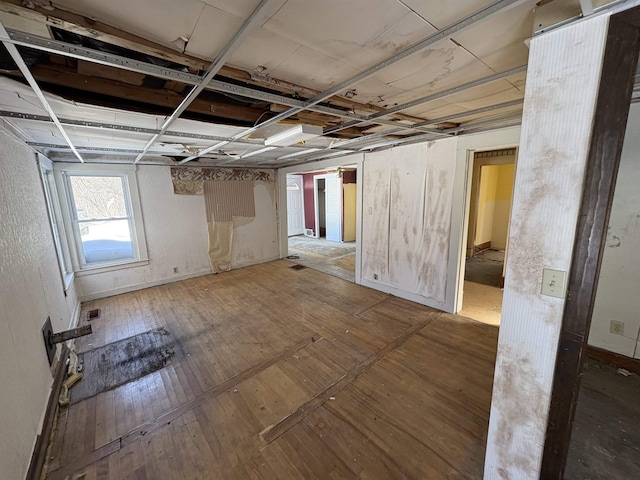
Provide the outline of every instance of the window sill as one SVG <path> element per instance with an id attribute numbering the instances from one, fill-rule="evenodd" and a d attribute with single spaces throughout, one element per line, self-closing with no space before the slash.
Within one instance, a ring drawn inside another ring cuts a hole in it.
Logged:
<path id="1" fill-rule="evenodd" d="M 73 281 L 75 276 L 74 272 L 69 272 L 71 273 L 64 273 L 63 276 L 63 280 L 64 290 L 66 293 L 69 289 Z"/>
<path id="2" fill-rule="evenodd" d="M 143 260 L 135 260 L 124 263 L 122 263 L 107 265 L 91 267 L 85 267 L 84 269 L 76 271 L 75 274 L 77 276 L 85 276 L 90 275 L 110 272 L 112 271 L 148 265 L 150 260 L 145 259 Z"/>

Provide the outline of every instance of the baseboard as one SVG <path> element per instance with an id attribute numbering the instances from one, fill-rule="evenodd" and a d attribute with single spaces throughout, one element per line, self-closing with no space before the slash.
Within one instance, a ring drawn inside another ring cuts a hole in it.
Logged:
<path id="1" fill-rule="evenodd" d="M 474 255 L 475 255 L 482 251 L 487 250 L 491 248 L 491 241 L 490 241 L 477 245 L 474 246 Z"/>
<path id="2" fill-rule="evenodd" d="M 207 270 L 161 279 L 155 281 L 131 285 L 105 291 L 97 292 L 80 297 L 80 302 L 85 302 L 131 292 L 153 287 L 172 283 L 211 274 L 213 272 L 209 269 Z"/>
<path id="3" fill-rule="evenodd" d="M 421 295 L 404 291 L 394 287 L 374 282 L 369 280 L 361 279 L 360 285 L 380 291 L 417 303 L 439 310 L 446 312 L 451 313 L 444 302 L 441 302 L 435 299 L 425 297 Z"/>
<path id="4" fill-rule="evenodd" d="M 231 269 L 233 270 L 250 266 L 256 265 L 273 261 L 278 260 L 282 258 L 279 253 L 270 257 L 263 259 L 255 261 L 238 264 L 237 265 L 233 264 Z"/>
<path id="5" fill-rule="evenodd" d="M 640 360 L 622 355 L 596 347 L 588 345 L 586 349 L 586 353 L 589 357 L 600 361 L 606 364 L 625 369 L 636 374 L 640 374 Z"/>
<path id="6" fill-rule="evenodd" d="M 63 382 L 65 377 L 66 363 L 70 350 L 65 343 L 63 343 L 60 356 L 55 368 L 53 381 L 46 407 L 41 432 L 37 435 L 28 471 L 26 476 L 26 480 L 39 480 L 43 470 L 46 458 L 48 443 L 51 436 L 58 405 L 58 400 Z"/>

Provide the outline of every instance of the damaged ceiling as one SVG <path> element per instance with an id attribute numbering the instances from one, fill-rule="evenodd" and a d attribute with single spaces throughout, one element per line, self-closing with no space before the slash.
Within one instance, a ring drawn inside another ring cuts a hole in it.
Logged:
<path id="1" fill-rule="evenodd" d="M 457 0 L 453 3 L 434 0 L 183 0 L 94 0 L 76 1 L 0 0 L 0 34 L 4 46 L 0 48 L 0 114 L 3 124 L 55 161 L 126 162 L 267 167 L 280 167 L 334 156 L 520 124 L 528 51 L 526 40 L 536 31 L 586 13 L 584 3 L 599 8 L 608 1 Z M 296 144 L 265 148 L 265 140 L 298 124 L 322 126 L 323 135 Z"/>

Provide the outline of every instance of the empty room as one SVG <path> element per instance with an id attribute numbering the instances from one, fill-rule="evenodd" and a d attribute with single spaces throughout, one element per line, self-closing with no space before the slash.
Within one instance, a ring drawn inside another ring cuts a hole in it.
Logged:
<path id="1" fill-rule="evenodd" d="M 640 256 L 640 141 L 640 0 L 347 0 L 111 0 L 0 0 L 0 363 L 0 480 L 146 479 L 640 479 Z"/>

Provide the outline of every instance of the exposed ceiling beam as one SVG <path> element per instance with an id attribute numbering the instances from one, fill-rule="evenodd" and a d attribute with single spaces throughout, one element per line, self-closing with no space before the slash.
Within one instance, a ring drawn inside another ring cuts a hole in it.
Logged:
<path id="1" fill-rule="evenodd" d="M 16 46 L 9 42 L 9 38 L 4 25 L 0 21 L 0 39 L 34 92 L 56 126 L 74 154 L 84 164 L 84 160 L 65 131 L 57 116 L 44 95 L 16 47 Z"/>
<path id="2" fill-rule="evenodd" d="M 120 69 L 152 76 L 193 86 L 200 85 L 202 77 L 194 74 L 159 66 L 146 62 L 127 58 L 119 55 L 103 52 L 87 47 L 69 44 L 59 40 L 46 38 L 12 29 L 7 29 L 11 42 L 17 45 L 35 49 L 46 52 Z M 205 86 L 206 90 L 242 96 L 256 100 L 293 107 L 352 120 L 356 119 L 358 124 L 364 122 L 406 129 L 414 129 L 392 120 L 379 119 L 368 121 L 368 116 L 351 111 L 320 105 L 307 106 L 305 101 L 213 79 Z M 429 131 L 422 126 L 420 130 Z"/>
<path id="3" fill-rule="evenodd" d="M 489 75 L 446 90 L 425 96 L 419 98 L 393 107 L 383 111 L 367 116 L 365 121 L 375 121 L 381 117 L 385 116 L 432 101 L 469 89 L 477 87 L 522 72 L 526 72 L 527 66 L 526 64 Z M 357 125 L 359 122 L 352 121 L 329 129 L 327 133 L 333 133 L 342 129 Z M 424 125 L 421 122 L 418 126 Z"/>
<path id="4" fill-rule="evenodd" d="M 234 141 L 252 133 L 259 128 L 273 124 L 290 117 L 309 107 L 321 102 L 386 68 L 408 57 L 441 40 L 451 38 L 451 36 L 464 30 L 501 10 L 514 6 L 526 0 L 498 0 L 480 10 L 421 40 L 382 61 L 320 93 L 305 103 L 303 107 L 295 107 L 242 132 L 234 137 Z M 185 163 L 220 147 L 220 145 L 215 145 L 202 150 L 199 154 L 189 157 L 183 161 Z"/>
<path id="5" fill-rule="evenodd" d="M 523 103 L 522 99 L 515 100 L 487 106 L 472 110 L 470 110 L 434 119 L 428 120 L 416 125 L 419 126 L 434 125 L 439 123 L 443 123 L 460 117 L 469 116 L 519 105 Z M 332 147 L 342 147 L 356 143 L 368 141 L 388 135 L 399 133 L 403 130 L 401 129 L 392 129 L 347 140 L 336 142 Z"/>
<path id="6" fill-rule="evenodd" d="M 152 137 L 147 143 L 140 154 L 135 158 L 134 163 L 139 162 L 145 154 L 163 133 L 167 131 L 171 126 L 205 88 L 208 84 L 224 65 L 228 58 L 238 47 L 241 41 L 265 19 L 269 4 L 275 0 L 261 0 L 259 3 L 214 59 L 206 72 L 199 81 L 197 85 L 192 88 L 172 114 L 167 118 L 161 127 L 159 132 Z"/>

